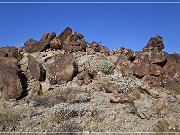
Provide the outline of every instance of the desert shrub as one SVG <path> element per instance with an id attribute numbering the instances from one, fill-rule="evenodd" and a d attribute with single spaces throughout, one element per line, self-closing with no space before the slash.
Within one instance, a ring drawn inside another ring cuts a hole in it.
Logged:
<path id="1" fill-rule="evenodd" d="M 106 74 L 112 74 L 114 70 L 115 67 L 113 62 L 109 59 L 105 58 L 107 57 L 101 57 L 103 58 L 99 58 L 95 63 L 96 68 L 97 70 L 102 72 Z"/>
<path id="2" fill-rule="evenodd" d="M 135 99 L 139 100 L 141 97 L 141 92 L 138 88 L 133 91 L 133 95 L 135 98 Z"/>
<path id="3" fill-rule="evenodd" d="M 180 94 L 180 87 L 178 87 L 173 90 L 176 94 Z"/>
<path id="4" fill-rule="evenodd" d="M 135 90 L 138 86 L 138 85 L 135 79 L 130 77 L 129 77 L 118 76 L 114 78 L 112 77 L 111 77 L 104 79 L 101 81 L 101 86 L 100 84 L 101 89 L 106 91 L 108 93 L 114 92 L 123 93 L 129 93 Z"/>
<path id="5" fill-rule="evenodd" d="M 87 108 L 81 105 L 82 106 L 76 106 L 72 104 L 64 103 L 59 103 L 61 104 L 57 104 L 52 107 L 49 111 L 50 114 L 53 119 L 57 121 L 58 119 L 63 120 L 63 119 L 66 120 L 70 118 L 78 116 L 82 116 L 86 113 L 87 109 Z"/>
<path id="6" fill-rule="evenodd" d="M 15 110 L 6 108 L 2 108 L 4 109 L 0 109 L 0 125 L 2 125 L 6 128 L 10 127 L 14 127 L 23 117 L 23 115 L 19 112 Z"/>
<path id="7" fill-rule="evenodd" d="M 168 121 L 164 119 L 159 120 L 155 125 L 154 130 L 156 132 L 179 132 L 179 127 L 177 124 L 176 126 L 172 128 Z"/>

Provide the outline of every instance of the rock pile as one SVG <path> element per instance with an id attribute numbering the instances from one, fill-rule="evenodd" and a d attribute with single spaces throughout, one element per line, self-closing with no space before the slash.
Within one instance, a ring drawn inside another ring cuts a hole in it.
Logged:
<path id="1" fill-rule="evenodd" d="M 82 34 L 74 31 L 68 27 L 59 35 L 53 32 L 43 34 L 39 41 L 31 39 L 25 42 L 23 47 L 19 48 L 9 46 L 0 48 L 0 131 L 15 131 L 19 132 L 26 131 L 32 132 L 57 131 L 68 131 L 72 132 L 81 131 L 108 131 L 121 132 L 146 131 L 148 132 L 166 129 L 166 131 L 180 131 L 178 123 L 180 123 L 179 119 L 180 107 L 180 53 L 169 54 L 163 51 L 164 47 L 163 38 L 158 35 L 152 36 L 142 51 L 133 52 L 132 50 L 122 47 L 113 51 L 95 41 L 88 43 Z M 5 113 L 10 110 L 19 114 L 14 116 L 14 113 Z M 163 127 L 165 122 L 165 128 Z"/>

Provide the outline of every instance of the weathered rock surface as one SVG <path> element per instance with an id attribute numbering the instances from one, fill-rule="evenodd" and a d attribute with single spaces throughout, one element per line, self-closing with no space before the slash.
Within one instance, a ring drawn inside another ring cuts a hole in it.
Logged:
<path id="1" fill-rule="evenodd" d="M 64 28 L 66 29 L 58 36 L 60 40 L 61 44 L 61 45 L 66 44 L 66 40 L 72 33 L 73 32 L 71 28 L 70 27 L 66 27 L 68 28 Z"/>
<path id="2" fill-rule="evenodd" d="M 75 77 L 77 73 L 77 68 L 76 63 L 75 63 L 72 55 L 70 54 L 63 54 L 65 55 L 60 55 L 59 58 L 55 59 L 57 60 L 51 64 L 47 66 L 47 78 L 48 78 L 50 83 L 54 85 L 56 84 L 60 84 L 65 83 L 73 79 L 74 75 Z"/>
<path id="3" fill-rule="evenodd" d="M 17 65 L 17 60 L 15 58 L 1 57 L 0 58 L 0 89 L 1 93 L 0 98 L 3 98 L 7 100 L 10 99 L 16 99 L 20 97 L 23 89 L 22 90 L 21 79 L 20 81 L 21 74 L 20 70 Z"/>
<path id="4" fill-rule="evenodd" d="M 21 49 L 21 51 L 24 51 L 28 53 L 39 52 L 44 51 L 49 48 L 50 44 L 49 46 L 51 40 L 52 40 L 56 37 L 56 33 L 52 32 L 53 33 L 47 33 L 43 34 L 40 40 L 41 41 L 37 41 L 33 39 L 30 39 L 24 43 L 24 45 Z"/>
<path id="5" fill-rule="evenodd" d="M 22 56 L 21 55 L 19 52 L 17 47 L 15 47 L 11 46 L 13 47 L 7 46 L 5 47 L 0 48 L 0 57 L 13 57 L 17 59 L 21 59 Z"/>
<path id="6" fill-rule="evenodd" d="M 169 54 L 163 51 L 164 46 L 163 39 L 157 35 L 151 38 L 148 43 L 142 51 L 134 52 L 130 49 L 122 47 L 116 50 L 110 51 L 107 47 L 103 46 L 96 42 L 89 43 L 85 40 L 83 35 L 67 27 L 60 35 L 56 36 L 56 33 L 45 33 L 39 41 L 31 40 L 27 41 L 22 49 L 26 51 L 19 51 L 23 59 L 19 59 L 18 49 L 9 47 L 1 48 L 0 52 L 0 132 L 17 132 L 21 134 L 21 132 L 41 132 L 49 134 L 48 132 L 71 132 L 76 135 L 76 132 L 138 132 L 168 132 L 179 133 L 180 129 L 180 60 L 180 53 Z"/>
<path id="7" fill-rule="evenodd" d="M 163 38 L 161 36 L 157 35 L 156 35 L 150 39 L 148 43 L 143 49 L 144 51 L 149 50 L 160 50 L 164 49 L 164 47 Z"/>
<path id="8" fill-rule="evenodd" d="M 42 64 L 37 61 L 33 56 L 29 55 L 28 56 L 28 67 L 30 71 L 30 73 L 35 79 L 39 81 L 43 81 L 45 78 L 46 74 L 45 70 L 42 65 Z"/>

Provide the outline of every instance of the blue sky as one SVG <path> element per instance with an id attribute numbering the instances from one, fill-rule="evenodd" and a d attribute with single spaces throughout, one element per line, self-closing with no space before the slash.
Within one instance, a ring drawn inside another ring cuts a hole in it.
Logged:
<path id="1" fill-rule="evenodd" d="M 58 35 L 65 27 L 69 26 L 75 31 L 82 33 L 87 41 L 91 42 L 93 41 L 102 42 L 102 44 L 112 49 L 118 48 L 122 46 L 133 49 L 134 51 L 142 49 L 147 43 L 151 36 L 158 34 L 164 37 L 165 51 L 171 53 L 176 52 L 180 52 L 180 4 L 0 4 L 0 46 L 11 45 L 18 45 L 22 44 L 30 38 L 35 38 L 33 39 L 39 40 L 42 34 L 46 32 L 56 32 Z M 46 0 L 38 0 L 41 1 L 48 1 Z M 101 1 L 108 1 L 106 0 L 98 0 Z M 137 1 L 135 0 L 128 0 L 131 1 Z M 158 0 L 161 1 L 167 1 L 165 0 Z M 68 0 L 71 1 L 76 1 L 74 0 Z M 22 0 L 15 0 L 20 1 Z"/>

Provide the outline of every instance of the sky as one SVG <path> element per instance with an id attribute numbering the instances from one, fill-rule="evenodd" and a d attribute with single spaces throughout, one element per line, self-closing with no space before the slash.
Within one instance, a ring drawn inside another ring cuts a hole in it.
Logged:
<path id="1" fill-rule="evenodd" d="M 128 4 L 116 3 L 112 4 L 107 3 L 95 4 L 96 3 L 88 4 L 72 4 L 74 3 L 66 4 L 34 4 L 14 4 L 7 4 L 0 3 L 0 47 L 8 45 L 11 46 L 20 46 L 26 41 L 30 38 L 37 40 L 39 40 L 43 33 L 48 32 L 55 32 L 59 34 L 67 27 L 71 27 L 75 31 L 79 32 L 84 35 L 86 40 L 89 42 L 95 41 L 100 42 L 104 45 L 111 49 L 116 49 L 122 47 L 130 48 L 134 51 L 142 50 L 142 49 L 147 43 L 150 38 L 156 34 L 161 35 L 164 39 L 165 49 L 163 49 L 169 53 L 177 52 L 180 53 L 180 3 L 172 4 L 164 4 L 156 4 L 158 3 L 144 4 L 132 3 Z M 8 0 L 11 1 L 24 1 L 22 0 Z M 99 2 L 103 1 L 105 2 L 109 0 L 99 0 Z M 69 0 L 69 2 L 73 2 L 76 0 Z M 159 0 L 159 2 L 164 1 L 168 1 L 166 0 Z M 133 2 L 137 0 L 132 0 L 128 0 Z M 37 0 L 40 1 L 48 1 L 46 0 Z M 114 0 L 115 3 L 119 0 Z M 53 0 L 54 2 L 59 0 Z M 139 2 L 144 0 L 138 0 Z M 84 0 L 77 0 L 82 1 Z"/>

